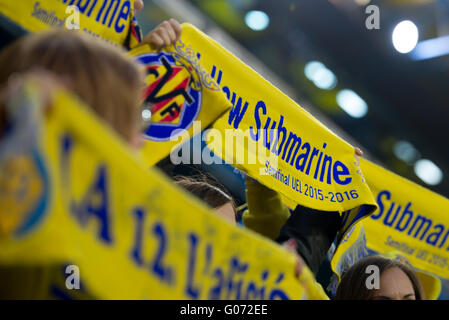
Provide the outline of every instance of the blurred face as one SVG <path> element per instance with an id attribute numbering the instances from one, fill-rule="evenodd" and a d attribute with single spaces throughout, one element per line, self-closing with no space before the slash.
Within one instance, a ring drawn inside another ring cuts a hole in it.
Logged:
<path id="1" fill-rule="evenodd" d="M 222 217 L 226 220 L 235 225 L 236 223 L 235 218 L 235 214 L 234 209 L 231 203 L 229 202 L 218 208 L 215 208 L 215 211 Z"/>
<path id="2" fill-rule="evenodd" d="M 135 14 L 137 15 L 143 8 L 144 6 L 143 0 L 135 0 L 134 3 Z"/>
<path id="3" fill-rule="evenodd" d="M 396 267 L 385 270 L 380 277 L 380 289 L 375 291 L 373 298 L 375 300 L 416 300 L 414 289 L 412 283 L 407 275 L 399 268 Z"/>

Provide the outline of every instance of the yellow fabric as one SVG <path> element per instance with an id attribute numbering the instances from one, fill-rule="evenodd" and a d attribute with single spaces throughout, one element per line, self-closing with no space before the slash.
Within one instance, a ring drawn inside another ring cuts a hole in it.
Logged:
<path id="1" fill-rule="evenodd" d="M 364 179 L 352 146 L 338 137 L 303 109 L 245 64 L 212 39 L 189 24 L 183 24 L 183 41 L 201 53 L 201 63 L 213 76 L 233 105 L 232 109 L 216 121 L 212 127 L 217 130 L 208 132 L 208 146 L 220 157 L 243 171 L 271 189 L 277 191 L 294 203 L 321 210 L 343 212 L 348 210 L 365 206 L 364 214 L 349 222 L 345 230 L 359 220 L 367 216 L 376 208 L 376 204 Z M 257 127 L 263 129 L 269 120 L 269 130 L 276 121 L 274 128 L 287 134 L 280 134 L 281 144 L 271 141 L 270 150 L 281 145 L 283 149 L 278 155 L 259 145 L 265 140 L 263 135 L 260 131 L 258 138 L 250 138 L 251 134 L 256 136 Z M 232 133 L 244 140 L 235 139 L 231 146 Z M 258 150 L 266 151 L 257 158 Z M 286 137 L 282 145 L 282 136 Z M 293 138 L 298 139 L 295 144 Z"/>
<path id="2" fill-rule="evenodd" d="M 151 165 L 155 164 L 170 154 L 174 147 L 198 134 L 226 111 L 231 105 L 216 83 L 200 63 L 196 52 L 184 43 L 186 37 L 183 32 L 180 40 L 173 46 L 166 47 L 163 52 L 156 52 L 147 45 L 136 47 L 128 53 L 147 70 L 146 83 L 146 101 L 152 113 L 151 118 L 151 125 L 145 133 L 146 141 L 142 151 L 146 164 Z M 149 69 L 157 71 L 148 73 Z M 171 94 L 177 90 L 177 94 Z M 192 97 L 192 101 L 187 100 Z M 164 60 L 168 65 L 164 64 Z"/>
<path id="3" fill-rule="evenodd" d="M 329 300 L 329 298 L 320 284 L 315 280 L 314 276 L 311 271 L 311 270 L 306 267 L 303 269 L 299 278 L 299 280 L 304 287 L 310 300 Z"/>
<path id="4" fill-rule="evenodd" d="M 416 271 L 417 275 L 425 293 L 427 301 L 428 300 L 437 300 L 442 290 L 442 286 L 441 282 L 438 278 L 431 274 L 423 271 Z"/>
<path id="5" fill-rule="evenodd" d="M 331 265 L 332 269 L 338 278 L 338 283 L 340 280 L 342 275 L 354 264 L 361 259 L 365 257 L 369 254 L 366 248 L 366 239 L 365 232 L 363 226 L 363 221 L 354 225 L 341 241 L 339 245 L 336 249 L 331 260 Z"/>
<path id="6" fill-rule="evenodd" d="M 283 204 L 279 193 L 270 189 L 250 178 L 246 177 L 245 181 L 246 187 L 246 193 L 248 208 L 243 214 L 243 222 L 246 227 L 270 239 L 275 240 L 279 235 L 280 230 L 288 219 L 290 215 L 288 208 Z M 320 284 L 315 279 L 309 268 L 305 267 L 300 275 L 299 280 L 304 287 L 309 300 L 329 300 L 329 298 Z"/>
<path id="7" fill-rule="evenodd" d="M 380 252 L 385 252 L 398 249 L 416 268 L 427 271 L 444 278 L 449 279 L 449 243 L 448 239 L 449 235 L 449 200 L 435 193 L 366 160 L 362 160 L 361 165 L 369 185 L 379 204 L 379 209 L 369 218 L 364 220 L 363 224 L 367 237 L 367 244 L 370 249 Z"/>
<path id="8" fill-rule="evenodd" d="M 105 126 L 74 98 L 61 91 L 56 93 L 53 105 L 42 120 L 38 120 L 37 144 L 28 152 L 16 154 L 1 162 L 0 197 L 0 265 L 7 268 L 19 265 L 27 267 L 73 264 L 79 267 L 81 280 L 92 296 L 104 299 L 236 299 L 240 298 L 271 299 L 288 298 L 295 299 L 308 298 L 307 293 L 294 275 L 295 257 L 284 249 L 252 232 L 225 222 L 154 169 L 147 170 L 133 158 L 126 146 L 111 129 Z M 27 90 L 14 101 L 13 109 L 22 106 L 20 114 L 31 114 L 39 108 L 30 104 L 39 101 L 32 86 L 27 86 Z"/>
<path id="9" fill-rule="evenodd" d="M 250 178 L 245 178 L 246 190 L 246 196 L 248 205 L 248 209 L 243 214 L 243 224 L 250 229 L 260 234 L 273 240 L 275 240 L 279 235 L 280 230 L 290 216 L 290 213 L 288 209 L 282 202 L 280 196 L 277 192 L 272 190 Z"/>
<path id="10" fill-rule="evenodd" d="M 79 30 L 111 43 L 118 45 L 124 45 L 127 39 L 131 24 L 134 10 L 134 0 L 124 0 L 122 1 L 84 1 L 78 6 L 79 10 Z M 8 0 L 0 0 L 0 13 L 7 17 L 14 22 L 31 32 L 36 32 L 44 30 L 51 27 L 64 27 L 67 19 L 69 18 L 69 22 L 76 22 L 71 19 L 74 11 L 67 10 L 69 5 L 78 5 L 80 1 L 68 0 L 39 0 L 41 1 L 27 0 L 14 1 Z"/>
<path id="11" fill-rule="evenodd" d="M 393 251 L 401 254 L 406 257 L 417 273 L 423 285 L 428 299 L 437 299 L 442 289 L 441 281 L 437 278 L 449 279 L 449 259 L 447 238 L 449 234 L 449 200 L 437 194 L 364 159 L 361 159 L 361 166 L 368 183 L 377 200 L 379 207 L 370 217 L 357 224 L 346 236 L 341 242 L 332 259 L 332 268 L 337 275 L 341 275 L 347 268 L 368 254 L 366 248 L 381 254 L 387 254 Z"/>

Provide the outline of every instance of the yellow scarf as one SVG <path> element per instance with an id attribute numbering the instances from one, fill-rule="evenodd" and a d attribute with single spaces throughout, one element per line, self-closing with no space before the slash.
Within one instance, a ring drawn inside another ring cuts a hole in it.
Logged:
<path id="1" fill-rule="evenodd" d="M 228 224 L 198 201 L 185 193 L 154 169 L 148 170 L 136 161 L 120 138 L 91 114 L 89 110 L 73 97 L 62 91 L 56 93 L 51 111 L 43 116 L 37 105 L 31 105 L 38 100 L 33 85 L 29 85 L 12 107 L 21 109 L 20 114 L 35 114 L 36 140 L 28 149 L 16 153 L 3 149 L 0 173 L 0 267 L 30 266 L 30 270 L 40 266 L 54 266 L 68 264 L 78 266 L 81 283 L 91 296 L 106 299 L 297 299 L 310 297 L 310 289 L 304 288 L 294 276 L 295 258 L 284 249 L 250 231 Z M 314 280 L 306 271 L 300 281 L 307 284 Z M 0 139 L 0 148 L 4 148 L 11 138 L 7 136 Z M 56 281 L 61 275 L 43 278 Z M 22 123 L 15 129 L 25 133 Z M 64 282 L 58 279 L 59 289 Z"/>
<path id="2" fill-rule="evenodd" d="M 134 0 L 114 1 L 103 1 L 91 0 L 83 1 L 67 0 L 39 0 L 41 1 L 27 0 L 14 1 L 6 0 L 0 0 L 0 13 L 25 29 L 31 32 L 38 32 L 49 28 L 56 27 L 83 31 L 95 37 L 116 45 L 124 45 L 128 39 L 131 25 L 133 20 L 134 4 Z"/>

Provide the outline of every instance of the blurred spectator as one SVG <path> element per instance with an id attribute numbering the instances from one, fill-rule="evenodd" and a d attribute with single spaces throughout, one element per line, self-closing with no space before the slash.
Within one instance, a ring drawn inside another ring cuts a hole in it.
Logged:
<path id="1" fill-rule="evenodd" d="M 215 185 L 209 180 L 205 176 L 201 177 L 183 177 L 179 176 L 175 178 L 175 183 L 177 184 L 196 197 L 211 207 L 223 218 L 232 224 L 236 224 L 236 218 L 237 216 L 234 201 L 230 195 L 226 192 L 222 186 Z"/>
<path id="2" fill-rule="evenodd" d="M 387 258 L 377 255 L 362 259 L 345 272 L 337 289 L 335 300 L 424 300 L 425 298 L 422 286 L 414 270 L 407 264 L 400 260 Z M 368 287 L 367 282 L 369 276 L 373 275 L 372 271 L 368 272 L 367 267 L 372 266 L 379 268 L 379 289 Z"/>
<path id="3" fill-rule="evenodd" d="M 102 42 L 80 33 L 55 29 L 37 34 L 26 35 L 15 42 L 0 53 L 0 87 L 4 87 L 13 75 L 24 74 L 37 69 L 42 69 L 50 72 L 69 83 L 71 90 L 76 94 L 119 134 L 134 147 L 138 147 L 141 143 L 141 130 L 142 125 L 140 105 L 141 92 L 144 86 L 143 74 L 138 65 L 125 55 L 125 51 Z"/>

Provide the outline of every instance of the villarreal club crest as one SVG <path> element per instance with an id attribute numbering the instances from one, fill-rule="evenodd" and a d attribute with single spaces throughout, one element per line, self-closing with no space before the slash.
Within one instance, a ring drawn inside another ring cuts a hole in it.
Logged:
<path id="1" fill-rule="evenodd" d="M 196 70 L 191 63 L 178 54 L 170 52 L 160 52 L 143 54 L 136 57 L 136 60 L 143 64 L 146 72 L 146 87 L 144 91 L 144 106 L 143 117 L 145 120 L 145 112 L 151 116 L 151 123 L 144 133 L 145 138 L 155 141 L 168 141 L 172 137 L 176 137 L 180 132 L 189 128 L 198 115 L 201 107 L 201 82 Z"/>

